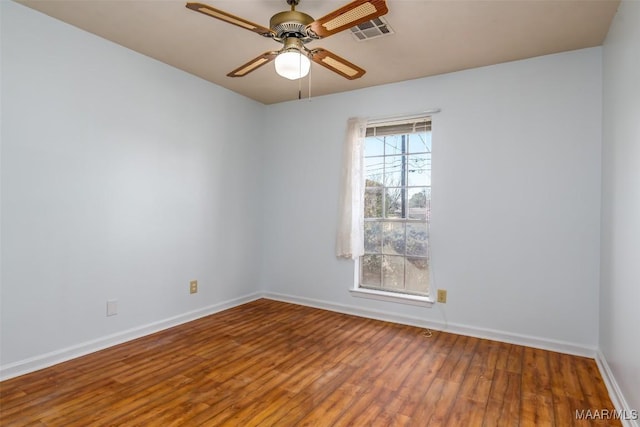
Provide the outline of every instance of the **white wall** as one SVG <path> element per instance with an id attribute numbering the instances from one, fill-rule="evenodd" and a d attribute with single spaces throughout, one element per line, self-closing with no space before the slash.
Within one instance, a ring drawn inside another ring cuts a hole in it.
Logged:
<path id="1" fill-rule="evenodd" d="M 366 310 L 438 323 L 446 319 L 459 330 L 492 331 L 513 338 L 539 338 L 547 344 L 559 343 L 579 352 L 597 348 L 598 322 L 601 120 L 601 48 L 593 48 L 324 97 L 275 105 L 267 110 L 266 128 L 271 141 L 265 156 L 270 171 L 265 176 L 265 201 L 262 287 L 272 293 L 325 306 L 344 307 L 346 311 Z M 436 286 L 448 290 L 448 304 L 432 309 L 356 298 L 349 294 L 354 274 L 352 261 L 337 260 L 334 254 L 339 168 L 347 118 L 351 116 L 377 116 L 416 112 L 436 107 L 443 111 L 434 116 L 433 225 L 431 229 Z"/>
<path id="2" fill-rule="evenodd" d="M 259 259 L 257 208 L 259 201 L 260 154 L 258 150 L 263 105 L 11 2 L 2 1 L 2 165 L 2 243 L 1 362 L 4 367 L 158 322 L 255 293 L 259 270 L 246 267 Z M 120 312 L 112 318 L 105 315 L 107 299 L 118 299 Z M 188 291 L 189 280 L 199 279 L 200 293 L 191 296 Z"/>
<path id="3" fill-rule="evenodd" d="M 603 51 L 604 103 L 602 169 L 602 250 L 600 308 L 600 348 L 627 402 L 627 408 L 640 409 L 640 262 L 640 90 L 638 84 L 640 65 L 640 1 L 623 1 L 619 7 L 606 40 Z"/>

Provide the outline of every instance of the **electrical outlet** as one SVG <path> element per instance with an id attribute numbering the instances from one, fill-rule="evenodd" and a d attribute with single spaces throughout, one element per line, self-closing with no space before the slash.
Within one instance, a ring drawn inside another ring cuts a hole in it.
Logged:
<path id="1" fill-rule="evenodd" d="M 438 289 L 437 292 L 437 302 L 440 303 L 446 303 L 447 299 L 447 291 L 443 289 Z"/>
<path id="2" fill-rule="evenodd" d="M 109 300 L 108 299 L 107 304 L 106 316 L 113 316 L 117 314 L 117 300 Z"/>
<path id="3" fill-rule="evenodd" d="M 198 284 L 197 280 L 194 280 L 190 281 L 190 293 L 193 294 L 197 293 L 198 291 Z"/>

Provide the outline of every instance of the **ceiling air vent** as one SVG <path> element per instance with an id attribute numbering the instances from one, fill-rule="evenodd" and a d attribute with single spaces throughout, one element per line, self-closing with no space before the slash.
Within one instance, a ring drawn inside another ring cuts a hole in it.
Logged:
<path id="1" fill-rule="evenodd" d="M 352 36 L 359 41 L 363 41 L 392 34 L 394 32 L 382 16 L 355 26 L 350 29 Z"/>

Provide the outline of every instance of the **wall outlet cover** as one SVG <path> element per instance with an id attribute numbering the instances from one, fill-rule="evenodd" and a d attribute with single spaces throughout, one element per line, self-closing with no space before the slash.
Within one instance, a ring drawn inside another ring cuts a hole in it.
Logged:
<path id="1" fill-rule="evenodd" d="M 106 315 L 109 316 L 113 316 L 117 314 L 117 300 L 108 300 L 107 303 L 107 310 Z"/>
<path id="2" fill-rule="evenodd" d="M 440 303 L 446 303 L 447 299 L 447 291 L 443 289 L 438 289 L 437 292 L 437 302 Z"/>

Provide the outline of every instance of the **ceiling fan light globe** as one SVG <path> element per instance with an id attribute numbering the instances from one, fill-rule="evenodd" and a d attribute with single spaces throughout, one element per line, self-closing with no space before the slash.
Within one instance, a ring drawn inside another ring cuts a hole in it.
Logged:
<path id="1" fill-rule="evenodd" d="M 308 74 L 310 67 L 310 61 L 308 57 L 296 51 L 288 51 L 279 54 L 275 60 L 275 68 L 277 73 L 281 76 L 291 80 L 295 80 L 304 77 Z"/>

